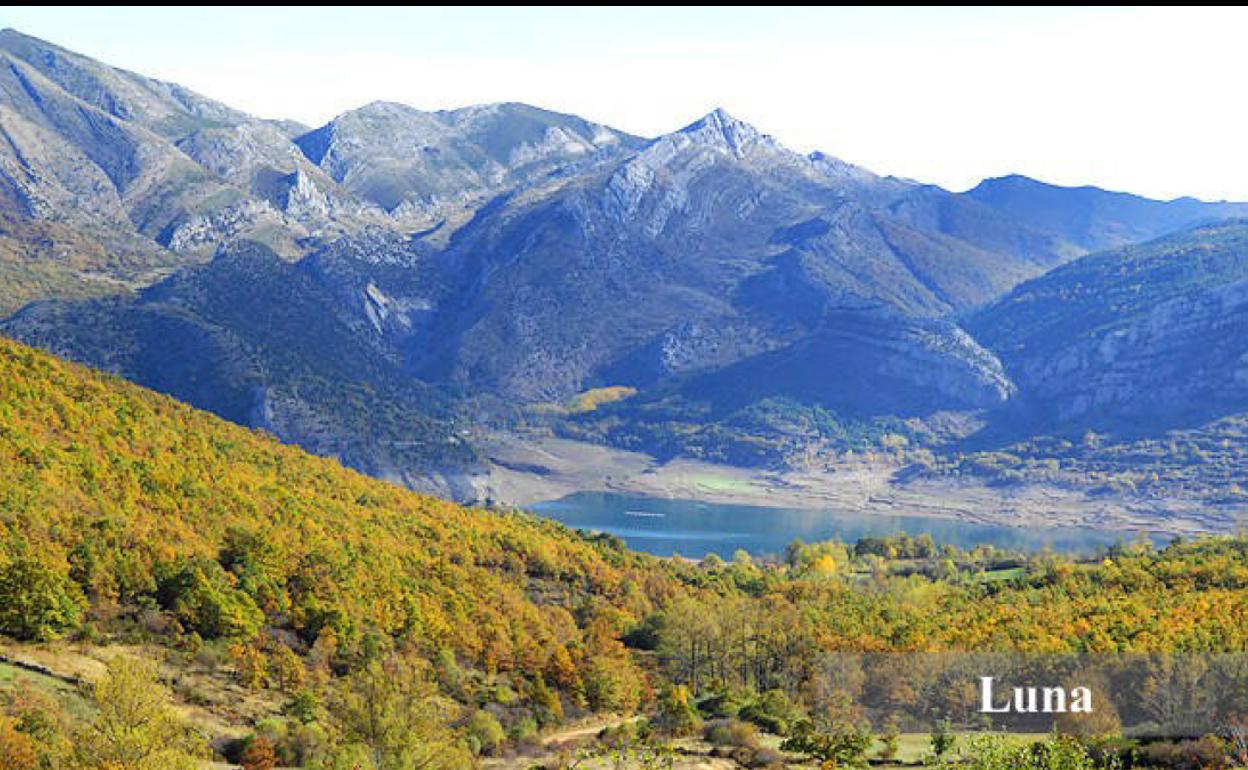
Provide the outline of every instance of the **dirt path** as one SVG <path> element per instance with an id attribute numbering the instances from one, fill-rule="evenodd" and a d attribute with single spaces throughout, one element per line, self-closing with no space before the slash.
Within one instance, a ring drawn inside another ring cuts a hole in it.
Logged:
<path id="1" fill-rule="evenodd" d="M 543 745 L 549 747 L 574 742 L 584 741 L 595 736 L 605 728 L 638 722 L 642 717 L 635 716 L 624 719 L 596 720 L 590 722 L 569 726 L 543 737 Z"/>

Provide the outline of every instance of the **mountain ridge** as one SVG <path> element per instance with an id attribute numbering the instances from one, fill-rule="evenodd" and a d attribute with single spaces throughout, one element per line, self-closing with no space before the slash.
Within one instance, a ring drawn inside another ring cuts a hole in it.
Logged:
<path id="1" fill-rule="evenodd" d="M 1088 251 L 1097 251 L 1146 240 L 1207 220 L 1248 216 L 1248 204 L 1223 201 L 1208 202 L 1191 197 L 1181 197 L 1167 201 L 1153 200 L 1129 193 L 1110 191 L 1090 185 L 1067 187 L 1047 183 L 1016 174 L 983 180 L 965 195 L 1037 226 L 1056 232 Z"/>
<path id="2" fill-rule="evenodd" d="M 1107 244 L 1144 242 L 1248 207 L 1186 199 L 1164 202 L 1091 188 L 1067 189 L 1016 176 L 987 180 L 966 194 L 875 173 L 820 152 L 800 154 L 719 107 L 667 134 L 645 139 L 578 117 L 511 101 L 435 112 L 378 100 L 311 128 L 255 118 L 185 89 L 114 68 L 16 32 L 0 33 L 0 195 L 8 240 L 0 242 L 0 277 L 13 277 L 0 306 L 16 313 L 0 324 L 11 335 L 127 376 L 376 475 L 461 498 L 478 460 L 462 425 L 540 422 L 586 391 L 632 389 L 637 398 L 601 412 L 625 423 L 594 435 L 664 434 L 683 424 L 732 433 L 748 422 L 765 445 L 786 429 L 742 416 L 796 409 L 830 409 L 858 435 L 881 435 L 881 426 L 928 421 L 951 409 L 994 421 L 1037 395 L 1034 368 L 1021 367 L 1000 329 L 1014 328 L 1018 341 L 1033 331 L 985 321 L 1021 285 L 1061 271 Z M 779 464 L 787 459 L 764 450 L 751 455 Z M 672 419 L 653 428 L 655 409 Z"/>

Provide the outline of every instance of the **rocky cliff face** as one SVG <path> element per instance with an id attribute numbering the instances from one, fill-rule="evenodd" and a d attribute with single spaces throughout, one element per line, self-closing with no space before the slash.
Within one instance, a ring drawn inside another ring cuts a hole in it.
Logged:
<path id="1" fill-rule="evenodd" d="M 1091 256 L 1018 287 L 1006 298 L 970 320 L 970 329 L 1001 357 L 1035 417 L 1058 425 L 1135 426 L 1181 424 L 1248 409 L 1247 341 L 1243 338 L 1248 280 L 1248 224 L 1236 222 L 1199 227 L 1145 244 Z"/>
<path id="2" fill-rule="evenodd" d="M 518 104 L 485 105 L 451 111 L 425 112 L 400 104 L 377 102 L 346 113 L 295 140 L 307 158 L 354 195 L 377 206 L 408 228 L 430 227 L 445 219 L 461 221 L 486 199 L 558 172 L 566 174 L 634 149 L 640 140 L 599 124 Z"/>
<path id="3" fill-rule="evenodd" d="M 861 418 L 881 415 L 920 416 L 944 409 L 961 410 L 991 409 L 1002 405 L 1017 392 L 997 359 L 958 327 L 948 322 L 907 318 L 887 309 L 833 309 L 824 316 L 818 329 L 791 344 L 692 379 L 681 391 L 692 400 L 709 402 L 717 412 L 733 412 L 770 398 L 787 398 L 828 408 L 844 415 Z"/>
<path id="4" fill-rule="evenodd" d="M 1111 425 L 1111 419 L 1158 423 L 1197 421 L 1248 409 L 1248 344 L 1242 332 L 1248 325 L 1248 282 L 1241 282 L 1161 303 L 1138 317 L 1109 329 L 1100 330 L 1062 349 L 1053 359 L 1030 362 L 1016 375 L 1030 386 L 1029 397 L 1053 403 L 1057 420 Z"/>
<path id="5" fill-rule="evenodd" d="M 0 33 L 0 107 L 8 140 L 3 163 L 10 169 L 3 177 L 32 217 L 64 217 L 87 228 L 127 229 L 167 247 L 178 227 L 194 216 L 208 217 L 217 210 L 236 204 L 246 194 L 181 151 L 175 143 L 206 127 L 236 127 L 260 122 L 181 88 L 114 69 L 40 41 L 8 30 Z M 250 231 L 281 222 L 274 212 L 247 208 L 229 219 L 235 224 L 243 215 L 255 219 Z"/>

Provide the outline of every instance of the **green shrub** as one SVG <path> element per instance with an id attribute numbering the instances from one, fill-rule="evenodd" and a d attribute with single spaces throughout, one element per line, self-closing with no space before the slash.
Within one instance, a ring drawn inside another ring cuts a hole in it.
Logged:
<path id="1" fill-rule="evenodd" d="M 765 731 L 779 735 L 787 735 L 792 725 L 800 718 L 800 713 L 785 693 L 780 690 L 769 690 L 740 710 L 740 718 L 753 722 Z"/>

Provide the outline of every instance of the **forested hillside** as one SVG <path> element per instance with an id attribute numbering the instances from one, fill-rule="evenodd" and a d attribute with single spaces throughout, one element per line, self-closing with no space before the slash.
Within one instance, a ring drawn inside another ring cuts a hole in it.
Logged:
<path id="1" fill-rule="evenodd" d="M 0 343 L 0 521 L 9 564 L 25 564 L 60 595 L 57 605 L 15 619 L 8 615 L 2 630 L 18 638 L 40 639 L 106 620 L 109 613 L 155 604 L 168 610 L 182 633 L 251 639 L 264 627 L 289 629 L 293 643 L 311 644 L 329 632 L 340 646 L 354 647 L 382 637 L 420 640 L 430 654 L 446 647 L 489 670 L 531 669 L 584 640 L 568 610 L 590 601 L 638 617 L 675 590 L 673 578 L 654 561 L 594 543 L 536 517 L 476 511 L 405 492 L 110 377 L 99 376 L 5 340 Z"/>

